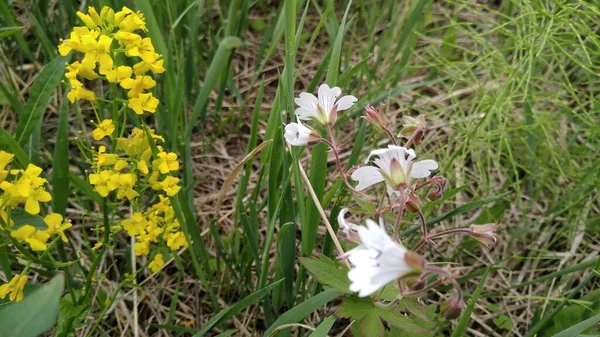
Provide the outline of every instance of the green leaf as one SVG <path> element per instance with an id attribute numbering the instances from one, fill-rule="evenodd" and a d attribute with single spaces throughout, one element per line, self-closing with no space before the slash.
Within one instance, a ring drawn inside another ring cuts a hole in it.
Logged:
<path id="1" fill-rule="evenodd" d="M 14 34 L 18 32 L 20 32 L 25 28 L 22 26 L 14 26 L 10 27 L 0 27 L 0 38 L 2 37 L 6 37 Z"/>
<path id="2" fill-rule="evenodd" d="M 38 336 L 48 331 L 55 325 L 59 311 L 59 303 L 64 287 L 64 275 L 58 274 L 47 284 L 40 287 L 30 294 L 26 296 L 21 302 L 15 303 L 9 303 L 0 307 L 0 325 L 1 329 L 0 334 L 1 337 L 33 337 Z"/>
<path id="3" fill-rule="evenodd" d="M 53 206 L 52 205 L 53 212 L 58 213 L 64 216 L 67 207 L 69 194 L 69 150 L 68 127 L 68 115 L 69 111 L 68 106 L 68 101 L 65 94 L 59 114 L 58 126 L 54 151 L 52 179 L 53 194 L 52 198 Z"/>
<path id="4" fill-rule="evenodd" d="M 36 123 L 39 123 L 42 118 L 48 104 L 65 71 L 65 64 L 70 57 L 59 56 L 46 65 L 42 70 L 33 83 L 29 93 L 29 97 L 27 102 L 20 113 L 15 135 L 16 140 L 22 147 L 26 144 L 34 130 Z"/>
<path id="5" fill-rule="evenodd" d="M 0 127 L 0 137 L 2 148 L 6 148 L 10 152 L 14 154 L 17 161 L 21 166 L 24 169 L 30 162 L 29 158 L 26 153 L 11 134 L 6 131 L 3 127 Z"/>
<path id="6" fill-rule="evenodd" d="M 349 289 L 350 282 L 347 276 L 347 270 L 345 266 L 339 266 L 326 256 L 323 255 L 317 258 L 300 258 L 301 264 L 322 284 L 333 288 L 343 293 L 352 293 Z"/>
<path id="7" fill-rule="evenodd" d="M 576 336 L 578 335 L 587 329 L 593 326 L 599 322 L 600 322 L 600 314 L 598 314 L 594 316 L 571 327 L 553 336 L 554 337 L 567 337 Z"/>
<path id="8" fill-rule="evenodd" d="M 485 270 L 481 279 L 477 287 L 472 296 L 469 304 L 464 311 L 452 334 L 452 337 L 458 337 L 463 336 L 464 332 L 466 329 L 473 310 L 477 300 L 480 295 L 486 280 L 490 267 L 488 266 Z"/>
<path id="9" fill-rule="evenodd" d="M 513 328 L 514 324 L 512 320 L 509 316 L 505 315 L 501 315 L 499 316 L 494 318 L 493 321 L 497 328 L 503 330 L 510 330 Z"/>
<path id="10" fill-rule="evenodd" d="M 24 209 L 20 208 L 15 208 L 11 210 L 11 220 L 14 221 L 14 228 L 16 229 L 21 227 L 25 225 L 30 225 L 36 228 L 41 230 L 45 230 L 48 228 L 44 221 L 42 217 L 38 215 L 34 215 L 27 213 Z"/>
<path id="11" fill-rule="evenodd" d="M 376 313 L 370 312 L 365 317 L 360 324 L 359 330 L 363 336 L 376 337 L 384 337 L 385 329 L 379 317 Z"/>
<path id="12" fill-rule="evenodd" d="M 198 337 L 202 336 L 218 324 L 229 319 L 241 311 L 260 299 L 271 291 L 275 287 L 280 284 L 284 280 L 282 279 L 271 284 L 251 294 L 245 298 L 233 305 L 224 309 L 214 316 L 204 325 L 200 331 L 196 333 L 193 337 Z"/>
<path id="13" fill-rule="evenodd" d="M 336 316 L 328 316 L 324 321 L 320 323 L 317 327 L 309 336 L 310 337 L 327 337 L 327 335 L 336 320 Z"/>
<path id="14" fill-rule="evenodd" d="M 320 293 L 297 305 L 280 316 L 265 332 L 262 336 L 266 337 L 270 336 L 278 327 L 288 324 L 300 322 L 309 315 L 321 307 L 339 296 L 339 292 L 332 289 L 328 289 Z"/>

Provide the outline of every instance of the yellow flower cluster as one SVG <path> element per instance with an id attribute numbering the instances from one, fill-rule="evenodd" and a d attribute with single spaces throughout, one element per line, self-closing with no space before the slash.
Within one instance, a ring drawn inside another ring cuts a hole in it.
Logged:
<path id="1" fill-rule="evenodd" d="M 109 153 L 105 146 L 100 146 L 94 157 L 93 167 L 94 173 L 89 174 L 89 182 L 102 197 L 108 197 L 112 195 L 118 200 L 127 200 L 136 211 L 128 218 L 121 221 L 121 227 L 131 236 L 136 238 L 134 249 L 136 256 L 149 256 L 151 244 L 165 243 L 171 250 L 177 250 L 183 247 L 187 248 L 188 244 L 168 198 L 174 196 L 181 190 L 180 179 L 169 174 L 179 170 L 179 164 L 177 154 L 170 152 L 166 152 L 158 143 L 165 140 L 151 129 L 147 133 L 142 129 L 134 127 L 129 137 L 112 137 L 114 127 L 111 120 L 104 120 L 94 132 L 94 138 L 109 137 L 116 146 L 114 153 Z M 139 199 L 146 190 L 155 190 L 159 201 L 145 210 L 140 205 Z M 158 271 L 165 264 L 162 255 L 157 254 L 148 267 L 153 271 Z M 155 156 L 152 151 L 153 147 L 159 150 Z"/>
<path id="2" fill-rule="evenodd" d="M 41 229 L 29 224 L 24 224 L 17 228 L 11 216 L 16 207 L 23 205 L 26 212 L 34 216 L 40 213 L 41 209 L 40 204 L 51 201 L 52 197 L 45 189 L 46 179 L 41 177 L 42 169 L 32 164 L 28 165 L 26 169 L 6 169 L 15 157 L 11 153 L 0 151 L 0 208 L 0 227 L 17 241 L 28 245 L 34 251 L 45 251 L 48 247 L 48 241 L 55 235 L 59 236 L 64 242 L 69 242 L 64 232 L 72 226 L 70 222 L 63 222 L 63 217 L 59 214 L 51 213 L 42 218 L 47 229 Z M 0 299 L 4 298 L 10 293 L 9 300 L 19 302 L 23 297 L 23 288 L 27 280 L 25 275 L 17 275 L 8 283 L 0 286 Z"/>
<path id="3" fill-rule="evenodd" d="M 80 12 L 76 13 L 85 26 L 74 28 L 68 39 L 62 41 L 58 48 L 61 55 L 65 56 L 73 50 L 84 54 L 83 59 L 67 66 L 67 76 L 71 89 L 67 97 L 72 103 L 78 100 L 96 101 L 95 93 L 84 87 L 80 79 L 93 80 L 101 77 L 109 82 L 118 84 L 124 89 L 128 90 L 128 106 L 137 114 L 141 114 L 145 111 L 155 113 L 159 101 L 152 93 L 144 91 L 154 87 L 156 83 L 151 76 L 146 75 L 150 70 L 154 73 L 161 73 L 165 71 L 163 66 L 164 61 L 155 50 L 150 38 L 145 38 L 134 32 L 138 31 L 147 32 L 143 15 L 124 6 L 118 13 L 106 6 L 98 13 L 95 8 L 90 6 L 87 14 Z M 134 67 L 114 64 L 118 53 L 122 53 L 127 57 L 136 59 Z"/>

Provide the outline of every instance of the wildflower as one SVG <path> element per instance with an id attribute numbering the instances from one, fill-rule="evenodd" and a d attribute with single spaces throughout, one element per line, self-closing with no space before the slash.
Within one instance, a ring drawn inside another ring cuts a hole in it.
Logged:
<path id="1" fill-rule="evenodd" d="M 93 130 L 92 135 L 94 139 L 98 141 L 107 136 L 110 136 L 115 130 L 115 126 L 113 123 L 112 119 L 105 119 L 99 124 L 98 124 L 97 128 Z"/>
<path id="2" fill-rule="evenodd" d="M 67 95 L 67 97 L 72 104 L 77 100 L 95 101 L 96 99 L 95 93 L 85 88 L 82 83 L 75 79 L 71 79 L 69 82 L 70 87 L 70 91 Z"/>
<path id="3" fill-rule="evenodd" d="M 120 84 L 123 89 L 129 89 L 128 96 L 130 98 L 134 97 L 138 97 L 144 90 L 153 88 L 157 83 L 149 76 L 140 75 L 136 75 L 135 79 L 130 78 L 122 80 Z"/>
<path id="4" fill-rule="evenodd" d="M 357 100 L 357 98 L 351 95 L 344 96 L 336 101 L 337 97 L 341 95 L 341 89 L 337 87 L 330 88 L 327 84 L 323 84 L 319 87 L 318 94 L 318 98 L 310 93 L 301 93 L 294 101 L 299 106 L 295 111 L 295 113 L 299 119 L 306 120 L 313 119 L 324 125 L 332 124 L 336 121 L 337 112 L 349 109 Z"/>
<path id="5" fill-rule="evenodd" d="M 356 188 L 359 192 L 379 182 L 386 181 L 388 188 L 388 194 L 392 194 L 400 188 L 409 184 L 411 178 L 424 178 L 429 176 L 432 170 L 438 169 L 438 164 L 432 160 L 426 160 L 415 162 L 416 156 L 414 150 L 389 144 L 388 149 L 379 149 L 371 151 L 365 163 L 369 161 L 371 156 L 378 156 L 373 162 L 376 166 L 363 166 L 354 171 L 350 178 L 359 182 Z"/>
<path id="6" fill-rule="evenodd" d="M 105 35 L 101 34 L 98 39 L 98 41 L 96 41 L 88 47 L 83 59 L 81 62 L 84 68 L 93 69 L 98 62 L 100 66 L 100 73 L 105 73 L 113 68 L 113 61 L 110 55 L 110 47 L 112 43 L 113 39 Z"/>
<path id="7" fill-rule="evenodd" d="M 0 183 L 1 183 L 5 180 L 8 175 L 8 170 L 5 170 L 6 166 L 11 162 L 14 157 L 14 154 L 13 154 L 3 151 L 0 150 Z"/>
<path id="8" fill-rule="evenodd" d="M 34 227 L 30 225 L 25 225 L 11 232 L 11 237 L 19 241 L 29 243 L 30 248 L 35 251 L 43 251 L 47 249 L 46 243 L 50 237 L 48 233 L 38 230 Z"/>
<path id="9" fill-rule="evenodd" d="M 12 302 L 19 302 L 23 299 L 24 295 L 24 287 L 27 281 L 27 276 L 23 275 L 15 275 L 9 283 L 0 286 L 0 299 L 4 299 L 10 292 L 9 299 Z"/>
<path id="10" fill-rule="evenodd" d="M 132 217 L 121 221 L 122 226 L 127 232 L 131 236 L 139 235 L 145 230 L 148 225 L 146 218 L 139 212 L 135 212 Z"/>
<path id="11" fill-rule="evenodd" d="M 141 62 L 138 63 L 133 66 L 134 73 L 137 75 L 141 75 L 151 70 L 152 72 L 157 73 L 163 73 L 165 70 L 164 66 L 164 61 L 159 54 L 155 53 L 145 55 Z"/>
<path id="12" fill-rule="evenodd" d="M 148 266 L 151 271 L 155 273 L 159 272 L 162 268 L 164 266 L 164 262 L 163 255 L 159 253 L 157 254 L 156 254 L 152 262 Z"/>
<path id="13" fill-rule="evenodd" d="M 66 75 L 64 76 L 71 80 L 76 79 L 76 76 L 80 76 L 88 80 L 93 80 L 99 77 L 95 72 L 93 68 L 88 68 L 78 61 L 66 66 L 67 71 Z"/>
<path id="14" fill-rule="evenodd" d="M 285 126 L 285 132 L 284 136 L 286 140 L 290 145 L 295 146 L 303 146 L 309 144 L 309 143 L 318 141 L 321 138 L 317 132 L 311 128 L 304 125 L 298 119 L 298 123 L 291 123 Z"/>
<path id="15" fill-rule="evenodd" d="M 116 174 L 111 177 L 112 183 L 116 185 L 117 193 L 117 199 L 127 198 L 129 200 L 133 200 L 140 194 L 132 188 L 135 186 L 136 180 L 136 175 L 131 173 L 125 173 L 123 174 Z"/>
<path id="16" fill-rule="evenodd" d="M 155 112 L 157 107 L 158 107 L 159 101 L 157 98 L 153 97 L 152 93 L 145 94 L 141 93 L 135 97 L 131 97 L 129 100 L 128 107 L 132 109 L 136 114 L 141 115 L 145 111 L 153 113 Z"/>
<path id="17" fill-rule="evenodd" d="M 131 32 L 138 30 L 147 31 L 143 14 L 140 12 L 135 13 L 130 9 L 126 7 L 123 7 L 121 12 L 118 12 L 115 16 L 115 22 L 120 22 L 118 23 L 120 31 Z"/>
<path id="18" fill-rule="evenodd" d="M 114 83 L 121 83 L 123 80 L 128 79 L 132 76 L 133 71 L 131 67 L 127 66 L 120 66 L 115 69 L 110 70 L 106 72 L 106 77 L 109 82 Z"/>
<path id="19" fill-rule="evenodd" d="M 167 153 L 163 151 L 156 155 L 160 158 L 153 161 L 153 169 L 158 169 L 159 173 L 166 174 L 171 171 L 175 171 L 179 169 L 179 163 L 177 160 L 177 154 L 173 153 L 174 152 Z"/>
<path id="20" fill-rule="evenodd" d="M 174 251 L 179 249 L 182 247 L 187 248 L 188 244 L 184 234 L 181 230 L 176 232 L 165 235 L 167 246 L 171 248 Z"/>
<path id="21" fill-rule="evenodd" d="M 181 188 L 182 187 L 178 185 L 179 183 L 179 179 L 171 176 L 167 176 L 161 183 L 160 181 L 160 185 L 163 191 L 169 196 L 174 196 L 178 193 Z"/>
<path id="22" fill-rule="evenodd" d="M 140 240 L 142 241 L 137 241 L 134 245 L 134 254 L 137 256 L 145 256 L 149 254 L 150 252 L 150 242 L 147 240 Z"/>
<path id="23" fill-rule="evenodd" d="M 48 228 L 45 232 L 51 236 L 57 234 L 60 236 L 63 242 L 68 242 L 68 239 L 65 234 L 64 231 L 72 227 L 72 223 L 68 222 L 63 223 L 63 219 L 62 215 L 55 213 L 51 213 L 46 215 L 43 220 L 48 227 Z"/>
<path id="24" fill-rule="evenodd" d="M 89 174 L 89 180 L 90 184 L 94 185 L 94 189 L 103 197 L 107 197 L 109 193 L 117 188 L 117 184 L 113 182 L 112 176 L 116 174 L 108 170 L 104 170 L 94 174 Z"/>
<path id="25" fill-rule="evenodd" d="M 87 27 L 74 27 L 72 32 L 70 34 L 70 38 L 66 40 L 61 40 L 61 43 L 58 48 L 59 52 L 62 56 L 66 56 L 71 50 L 75 50 L 84 53 L 88 51 L 90 45 L 93 45 L 93 41 L 95 41 L 99 35 L 99 32 L 91 30 Z"/>
<path id="26" fill-rule="evenodd" d="M 417 255 L 407 250 L 401 245 L 390 238 L 383 228 L 369 218 L 366 222 L 368 227 L 358 226 L 357 230 L 361 243 L 360 245 L 344 254 L 343 258 L 348 258 L 353 268 L 348 272 L 348 277 L 351 281 L 350 290 L 354 292 L 358 292 L 360 297 L 365 297 L 384 287 L 386 284 L 406 275 L 420 272 L 424 267 L 424 260 Z"/>
<path id="27" fill-rule="evenodd" d="M 471 231 L 470 236 L 485 245 L 488 246 L 496 243 L 497 239 L 494 232 L 496 229 L 500 227 L 501 223 L 489 223 L 491 224 L 479 225 L 471 225 L 470 227 Z"/>

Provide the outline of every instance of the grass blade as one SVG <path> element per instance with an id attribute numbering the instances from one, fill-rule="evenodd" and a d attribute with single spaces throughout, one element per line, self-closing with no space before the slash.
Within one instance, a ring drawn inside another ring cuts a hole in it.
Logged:
<path id="1" fill-rule="evenodd" d="M 69 187 L 69 150 L 68 127 L 68 113 L 69 115 L 68 101 L 65 94 L 59 114 L 57 133 L 54 152 L 52 177 L 53 195 L 53 207 L 52 205 L 53 212 L 64 215 L 67 205 L 70 192 Z"/>
<path id="2" fill-rule="evenodd" d="M 553 337 L 568 337 L 577 336 L 584 331 L 589 328 L 600 322 L 600 313 L 577 324 L 554 335 Z"/>
<path id="3" fill-rule="evenodd" d="M 327 337 L 328 333 L 331 329 L 336 320 L 336 316 L 328 316 L 324 321 L 320 323 L 317 327 L 308 337 Z"/>
<path id="4" fill-rule="evenodd" d="M 267 294 L 274 288 L 280 284 L 284 280 L 279 280 L 255 292 L 241 300 L 232 306 L 224 309 L 214 316 L 207 322 L 205 324 L 200 331 L 196 333 L 193 337 L 199 337 L 203 336 L 215 326 L 224 321 L 229 319 L 257 301 L 263 297 Z"/>
<path id="5" fill-rule="evenodd" d="M 466 330 L 471 314 L 478 299 L 485 283 L 490 267 L 488 266 L 484 272 L 480 281 L 475 291 L 471 297 L 469 304 L 464 311 L 459 321 L 452 334 L 452 337 L 458 337 L 463 336 L 465 330 Z"/>

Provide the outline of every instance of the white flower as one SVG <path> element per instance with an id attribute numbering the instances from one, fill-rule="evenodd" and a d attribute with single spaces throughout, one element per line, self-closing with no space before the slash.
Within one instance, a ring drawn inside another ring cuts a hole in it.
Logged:
<path id="1" fill-rule="evenodd" d="M 388 188 L 388 193 L 392 194 L 401 187 L 409 184 L 411 178 L 424 178 L 429 176 L 432 170 L 438 169 L 438 164 L 432 160 L 426 160 L 415 162 L 416 156 L 414 150 L 394 145 L 389 145 L 387 149 L 379 149 L 371 151 L 364 163 L 369 163 L 371 156 L 378 156 L 373 160 L 374 166 L 363 166 L 354 171 L 350 178 L 359 182 L 355 189 L 361 191 L 379 182 L 386 181 Z"/>
<path id="2" fill-rule="evenodd" d="M 348 211 L 348 208 L 344 208 L 339 212 L 338 216 L 337 220 L 338 220 L 339 227 L 349 240 L 356 242 L 359 242 L 360 240 L 357 233 L 358 233 L 358 228 L 360 228 L 360 226 L 345 220 L 345 216 Z"/>
<path id="3" fill-rule="evenodd" d="M 322 84 L 318 90 L 318 99 L 313 94 L 304 92 L 299 95 L 300 96 L 293 101 L 299 106 L 295 111 L 295 113 L 299 119 L 306 120 L 313 119 L 324 125 L 334 122 L 338 111 L 348 110 L 358 99 L 351 95 L 343 96 L 336 102 L 337 97 L 341 95 L 341 89 L 337 87 L 330 88 L 327 84 Z"/>
<path id="4" fill-rule="evenodd" d="M 285 126 L 285 132 L 284 136 L 286 140 L 290 145 L 295 146 L 302 146 L 306 145 L 310 142 L 317 141 L 319 138 L 315 131 L 308 127 L 304 125 L 299 121 L 296 123 L 290 123 Z"/>
<path id="5" fill-rule="evenodd" d="M 418 256 L 406 250 L 403 246 L 391 239 L 385 231 L 384 228 L 368 218 L 366 221 L 367 227 L 361 226 L 357 226 L 358 235 L 361 241 L 360 245 L 344 254 L 352 265 L 352 269 L 348 272 L 348 277 L 351 282 L 350 290 L 354 292 L 358 292 L 360 297 L 368 296 L 382 288 L 387 284 L 401 277 L 411 273 L 417 272 L 424 267 L 424 260 Z"/>

